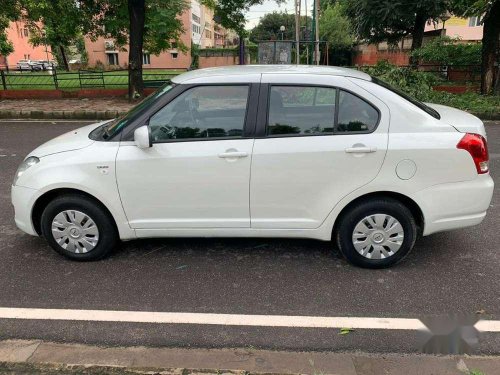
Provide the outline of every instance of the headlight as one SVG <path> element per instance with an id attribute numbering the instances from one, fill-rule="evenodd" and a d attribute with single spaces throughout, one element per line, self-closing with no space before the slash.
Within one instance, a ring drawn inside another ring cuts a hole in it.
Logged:
<path id="1" fill-rule="evenodd" d="M 13 185 L 16 185 L 18 178 L 28 169 L 32 166 L 38 163 L 40 160 L 39 158 L 34 156 L 29 156 L 31 157 L 26 158 L 20 165 L 17 170 L 14 178 Z"/>

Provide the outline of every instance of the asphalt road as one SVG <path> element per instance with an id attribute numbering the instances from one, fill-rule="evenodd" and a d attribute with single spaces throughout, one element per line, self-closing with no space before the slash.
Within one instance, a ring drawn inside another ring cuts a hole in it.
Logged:
<path id="1" fill-rule="evenodd" d="M 388 270 L 364 270 L 349 265 L 329 243 L 309 240 L 249 239 L 185 239 L 139 240 L 125 243 L 110 258 L 94 263 L 78 263 L 65 260 L 49 248 L 43 239 L 24 234 L 15 227 L 10 199 L 10 186 L 15 170 L 26 154 L 43 142 L 57 135 L 81 126 L 84 122 L 36 122 L 0 121 L 0 307 L 20 307 L 244 314 L 421 318 L 452 313 L 473 314 L 480 310 L 486 318 L 500 319 L 500 137 L 500 122 L 487 125 L 489 140 L 491 171 L 497 186 L 488 216 L 480 226 L 421 238 L 404 262 Z M 50 321 L 0 319 L 0 338 L 36 338 L 55 341 L 92 343 L 106 345 L 138 345 L 198 347 L 253 347 L 306 350 L 359 350 L 377 352 L 415 352 L 421 348 L 416 333 L 403 331 L 358 330 L 345 336 L 332 329 L 210 326 L 185 324 L 168 324 Z M 489 333 L 482 336 L 475 353 L 500 354 L 500 334 Z"/>

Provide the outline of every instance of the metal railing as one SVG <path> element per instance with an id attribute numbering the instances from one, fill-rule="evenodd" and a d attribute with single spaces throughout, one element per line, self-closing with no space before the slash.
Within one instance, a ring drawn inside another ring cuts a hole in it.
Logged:
<path id="1" fill-rule="evenodd" d="M 10 71 L 0 70 L 0 89 L 6 90 L 21 89 L 49 89 L 72 90 L 95 88 L 104 88 L 108 89 L 128 87 L 128 70 L 116 70 L 110 71 L 96 70 L 62 71 L 55 69 L 53 70 L 35 72 L 19 71 Z M 143 78 L 145 87 L 158 87 L 170 81 L 171 79 L 186 70 L 180 69 L 143 69 Z"/>

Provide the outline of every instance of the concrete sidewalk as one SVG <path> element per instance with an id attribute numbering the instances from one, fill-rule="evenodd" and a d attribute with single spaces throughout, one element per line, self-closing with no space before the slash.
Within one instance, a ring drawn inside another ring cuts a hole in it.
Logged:
<path id="1" fill-rule="evenodd" d="M 93 120 L 114 118 L 125 113 L 137 103 L 130 103 L 124 98 L 113 98 L 66 99 L 32 99 L 0 100 L 0 118 L 10 118 L 53 119 L 88 119 Z"/>
<path id="2" fill-rule="evenodd" d="M 489 375 L 500 374 L 500 357 L 450 356 L 443 356 L 390 354 L 378 355 L 358 353 L 306 352 L 292 352 L 246 349 L 192 349 L 129 347 L 101 347 L 76 344 L 63 344 L 38 341 L 16 340 L 0 341 L 0 373 L 26 373 L 89 374 L 101 373 L 122 374 L 131 373 L 200 374 L 216 373 L 291 374 L 340 374 L 344 375 L 395 374 L 415 375 L 420 374 L 466 374 Z"/>

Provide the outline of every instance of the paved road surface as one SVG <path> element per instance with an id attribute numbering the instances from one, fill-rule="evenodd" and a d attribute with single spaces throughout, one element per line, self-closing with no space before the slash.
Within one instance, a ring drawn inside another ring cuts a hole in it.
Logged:
<path id="1" fill-rule="evenodd" d="M 139 240 L 126 243 L 107 260 L 91 263 L 78 263 L 65 260 L 50 249 L 43 239 L 24 235 L 13 224 L 13 209 L 10 203 L 10 185 L 14 172 L 24 156 L 39 144 L 57 135 L 81 126 L 84 122 L 58 122 L 0 121 L 0 307 L 83 309 L 243 314 L 420 318 L 425 316 L 455 313 L 473 314 L 481 309 L 488 318 L 500 320 L 500 189 L 496 188 L 490 212 L 482 225 L 467 229 L 437 234 L 421 239 L 405 261 L 392 269 L 372 271 L 352 267 L 327 243 L 309 240 L 252 239 L 185 239 Z M 38 338 L 46 340 L 111 345 L 140 345 L 198 347 L 252 347 L 307 350 L 360 350 L 378 352 L 414 352 L 419 350 L 419 341 L 415 331 L 377 330 L 357 330 L 347 335 L 338 335 L 338 329 L 258 327 L 211 325 L 53 321 L 0 319 L 0 338 Z M 496 185 L 500 187 L 500 123 L 488 125 L 491 169 Z M 476 352 L 484 354 L 500 353 L 500 334 L 489 333 L 482 336 Z"/>

